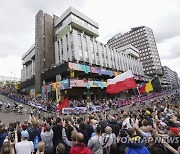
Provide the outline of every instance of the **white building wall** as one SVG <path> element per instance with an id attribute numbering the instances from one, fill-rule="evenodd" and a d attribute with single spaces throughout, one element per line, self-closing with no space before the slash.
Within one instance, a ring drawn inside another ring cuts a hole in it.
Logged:
<path id="1" fill-rule="evenodd" d="M 67 61 L 67 57 L 69 56 L 67 52 L 67 41 L 66 36 L 65 34 L 62 38 L 63 44 L 63 56 L 62 56 L 64 61 Z"/>
<path id="2" fill-rule="evenodd" d="M 109 46 L 105 46 L 94 38 L 90 38 L 90 37 L 83 33 L 77 32 L 78 31 L 73 29 L 71 35 L 68 31 L 67 37 L 65 34 L 62 38 L 62 44 L 60 39 L 59 41 L 59 47 L 56 41 L 55 45 L 56 63 L 56 64 L 61 63 L 62 63 L 62 60 L 67 61 L 74 59 L 72 58 L 74 55 L 75 61 L 76 59 L 78 63 L 80 61 L 89 62 L 90 64 L 94 64 L 106 67 L 113 69 L 116 69 L 122 71 L 128 71 L 130 68 L 134 74 L 140 75 L 144 75 L 142 67 L 142 65 L 139 60 L 135 58 L 124 53 L 118 51 L 112 48 L 109 48 Z M 71 41 L 73 44 L 73 49 L 71 49 Z M 63 56 L 61 53 L 61 49 L 63 49 Z M 60 59 L 56 57 L 60 55 Z M 80 55 L 82 55 L 82 59 L 80 59 Z M 82 47 L 82 50 L 80 50 L 80 47 Z M 57 49 L 58 50 L 60 51 L 58 53 Z M 92 46 L 91 44 L 90 42 L 92 42 Z"/>
<path id="3" fill-rule="evenodd" d="M 59 64 L 60 62 L 59 55 L 60 53 L 59 52 L 58 41 L 56 41 L 54 46 L 55 50 L 55 64 Z"/>
<path id="4" fill-rule="evenodd" d="M 79 47 L 78 36 L 77 31 L 73 30 L 72 33 L 73 40 L 74 50 L 74 56 L 77 61 L 81 60 L 80 59 L 79 54 Z"/>
<path id="5" fill-rule="evenodd" d="M 97 42 L 98 50 L 99 60 L 100 66 L 103 66 L 103 62 L 102 55 L 103 53 L 102 46 L 98 40 Z"/>
<path id="6" fill-rule="evenodd" d="M 90 37 L 88 36 L 86 37 L 87 41 L 87 45 L 88 51 L 89 63 L 92 64 L 93 63 L 92 54 L 93 51 L 90 45 Z"/>
<path id="7" fill-rule="evenodd" d="M 71 38 L 72 40 L 71 36 L 72 37 L 70 33 L 71 32 L 68 32 L 67 37 L 67 46 L 68 50 L 67 54 L 68 52 L 67 59 L 68 57 L 71 62 L 72 60 L 72 55 L 71 42 Z"/>

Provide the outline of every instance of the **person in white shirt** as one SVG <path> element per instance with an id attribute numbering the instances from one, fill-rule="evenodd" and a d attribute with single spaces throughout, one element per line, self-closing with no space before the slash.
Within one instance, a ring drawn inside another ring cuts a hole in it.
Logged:
<path id="1" fill-rule="evenodd" d="M 122 120 L 123 118 L 122 127 L 123 129 L 127 129 L 132 128 L 131 124 L 131 120 L 129 116 L 125 111 L 123 114 Z"/>
<path id="2" fill-rule="evenodd" d="M 16 154 L 33 154 L 34 150 L 33 146 L 33 142 L 32 141 L 28 141 L 29 135 L 27 131 L 22 131 L 21 134 L 21 142 L 19 142 L 15 144 L 15 148 Z"/>

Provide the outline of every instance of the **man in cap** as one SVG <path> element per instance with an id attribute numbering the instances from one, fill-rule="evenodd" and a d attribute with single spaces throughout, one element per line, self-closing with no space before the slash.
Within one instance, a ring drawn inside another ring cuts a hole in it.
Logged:
<path id="1" fill-rule="evenodd" d="M 29 135 L 27 131 L 21 131 L 21 142 L 19 142 L 15 144 L 15 148 L 16 154 L 32 154 L 34 152 L 33 143 L 32 141 L 28 141 Z"/>
<path id="2" fill-rule="evenodd" d="M 168 143 L 175 149 L 177 150 L 180 145 L 179 130 L 177 127 L 173 127 L 169 129 L 171 130 L 168 132 L 168 135 L 170 140 L 168 140 L 172 142 Z"/>

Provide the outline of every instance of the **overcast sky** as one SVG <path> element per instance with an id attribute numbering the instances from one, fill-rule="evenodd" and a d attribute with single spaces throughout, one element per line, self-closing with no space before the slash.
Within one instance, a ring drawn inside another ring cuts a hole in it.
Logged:
<path id="1" fill-rule="evenodd" d="M 73 7 L 99 23 L 99 31 L 100 35 L 97 39 L 105 44 L 111 37 L 120 32 L 123 33 L 129 31 L 131 27 L 142 26 L 146 26 L 152 28 L 154 33 L 157 46 L 162 64 L 167 66 L 180 75 L 180 0 L 0 0 L 0 76 L 20 77 L 22 66 L 21 57 L 31 46 L 35 41 L 35 16 L 40 9 L 49 14 L 60 16 L 69 6 Z"/>

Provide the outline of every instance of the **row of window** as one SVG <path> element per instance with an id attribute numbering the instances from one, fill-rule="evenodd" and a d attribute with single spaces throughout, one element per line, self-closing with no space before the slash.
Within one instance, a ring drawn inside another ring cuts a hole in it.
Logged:
<path id="1" fill-rule="evenodd" d="M 89 43 L 90 49 L 89 53 L 90 51 L 91 60 L 95 63 L 99 65 L 102 64 L 102 65 L 107 67 L 111 67 L 109 64 L 109 59 L 112 63 L 112 66 L 115 66 L 117 62 L 118 66 L 122 67 L 122 63 L 127 70 L 129 67 L 135 69 L 133 70 L 137 70 L 142 73 L 141 68 L 137 68 L 137 67 L 138 66 L 133 64 L 138 62 L 136 59 L 129 56 L 123 53 L 119 53 L 125 58 L 120 57 L 122 58 L 121 61 L 118 59 L 114 59 L 116 58 L 113 51 L 109 49 L 109 51 L 105 48 L 103 44 L 100 43 L 100 44 L 99 48 L 98 45 L 97 41 L 92 42 L 94 41 L 91 38 L 90 41 L 90 45 Z M 83 61 L 90 62 L 90 58 L 88 55 L 88 47 L 87 40 L 86 36 L 81 34 L 82 33 L 78 33 L 77 35 L 78 39 L 77 38 L 78 47 L 79 51 L 78 52 L 80 60 L 81 61 Z M 61 55 L 63 56 L 63 45 L 64 45 L 62 41 L 63 41 L 62 38 L 60 42 L 61 47 L 58 44 L 58 49 L 61 48 Z M 61 57 L 59 54 L 59 61 Z M 102 59 L 102 63 L 99 62 L 101 62 L 100 59 Z M 67 45 L 68 47 L 68 43 L 66 40 Z M 73 52 L 72 55 L 73 56 L 74 56 Z M 70 56 L 68 55 L 67 55 L 68 57 Z M 70 37 L 72 37 L 71 35 Z M 126 59 L 128 60 L 125 60 Z"/>

